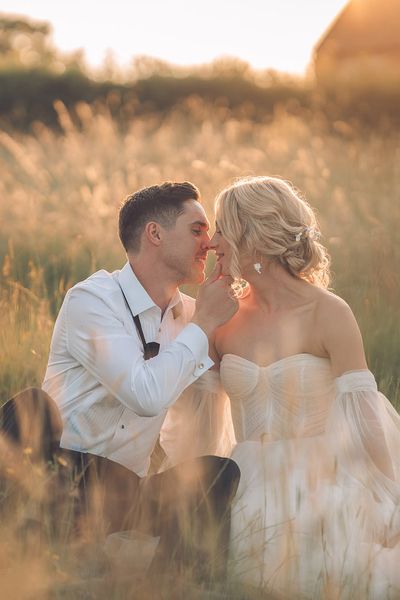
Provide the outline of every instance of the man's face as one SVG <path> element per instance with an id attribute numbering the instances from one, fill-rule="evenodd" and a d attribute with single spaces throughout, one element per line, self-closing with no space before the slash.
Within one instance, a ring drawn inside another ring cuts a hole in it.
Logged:
<path id="1" fill-rule="evenodd" d="M 175 225 L 172 229 L 163 229 L 162 258 L 167 268 L 176 275 L 177 284 L 188 283 L 202 283 L 205 276 L 205 265 L 210 237 L 208 233 L 209 227 L 209 223 L 203 207 L 197 200 L 189 200 L 184 203 L 184 211 L 177 219 Z"/>

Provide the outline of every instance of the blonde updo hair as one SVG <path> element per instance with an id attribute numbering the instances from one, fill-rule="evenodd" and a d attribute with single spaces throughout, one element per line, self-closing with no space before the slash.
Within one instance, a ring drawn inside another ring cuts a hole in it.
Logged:
<path id="1" fill-rule="evenodd" d="M 240 179 L 220 192 L 216 200 L 215 209 L 219 230 L 232 249 L 232 259 L 230 269 L 231 274 L 237 282 L 241 277 L 239 262 L 239 253 L 246 251 L 255 257 L 266 257 L 274 260 L 287 270 L 290 274 L 320 287 L 327 288 L 330 281 L 329 265 L 330 259 L 325 248 L 318 240 L 320 233 L 316 217 L 311 207 L 299 194 L 290 183 L 275 177 L 261 176 Z"/>

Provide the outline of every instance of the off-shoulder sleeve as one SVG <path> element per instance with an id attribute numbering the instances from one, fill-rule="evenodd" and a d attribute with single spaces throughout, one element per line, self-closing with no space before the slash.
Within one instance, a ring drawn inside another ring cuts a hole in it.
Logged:
<path id="1" fill-rule="evenodd" d="M 378 391 L 374 377 L 370 371 L 363 370 L 346 373 L 336 379 L 336 396 L 331 409 L 328 421 L 328 428 L 335 455 L 337 469 L 351 478 L 355 478 L 373 492 L 376 499 L 384 501 L 389 498 L 398 502 L 400 498 L 400 417 L 387 398 Z"/>
<path id="2" fill-rule="evenodd" d="M 163 463 L 163 469 L 188 459 L 206 455 L 229 456 L 235 442 L 229 400 L 221 384 L 219 374 L 215 371 L 209 370 L 184 391 L 173 406 L 169 408 L 160 433 L 160 442 L 167 456 L 167 461 Z"/>

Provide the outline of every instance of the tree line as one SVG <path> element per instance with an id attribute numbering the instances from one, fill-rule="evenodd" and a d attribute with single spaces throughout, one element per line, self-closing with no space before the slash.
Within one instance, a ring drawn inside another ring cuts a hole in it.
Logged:
<path id="1" fill-rule="evenodd" d="M 176 107 L 184 109 L 190 99 L 198 99 L 220 114 L 255 120 L 265 120 L 273 117 L 275 110 L 282 108 L 290 113 L 308 115 L 320 112 L 330 121 L 352 120 L 375 126 L 400 120 L 400 89 L 382 90 L 375 88 L 323 88 L 311 77 L 296 78 L 269 70 L 256 72 L 246 63 L 238 59 L 224 58 L 199 67 L 178 67 L 150 57 L 136 57 L 131 68 L 121 73 L 110 55 L 101 69 L 92 73 L 86 65 L 82 51 L 63 55 L 51 42 L 51 26 L 47 23 L 1 15 L 0 20 L 0 125 L 4 128 L 16 128 L 29 129 L 37 120 L 51 127 L 58 127 L 56 102 L 61 100 L 74 118 L 75 107 L 83 102 L 107 110 L 122 126 L 131 119 L 150 112 L 167 112 Z"/>

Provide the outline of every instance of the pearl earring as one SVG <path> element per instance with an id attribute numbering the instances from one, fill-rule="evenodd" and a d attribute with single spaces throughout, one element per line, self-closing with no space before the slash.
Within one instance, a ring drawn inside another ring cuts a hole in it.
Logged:
<path id="1" fill-rule="evenodd" d="M 260 275 L 262 271 L 262 267 L 261 263 L 257 262 L 258 263 L 254 263 L 253 266 L 256 272 Z"/>

